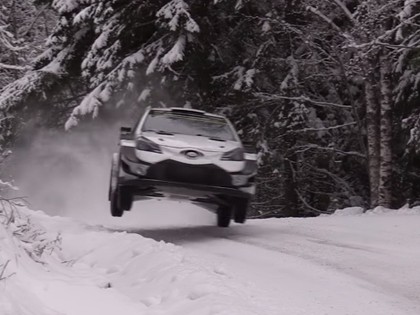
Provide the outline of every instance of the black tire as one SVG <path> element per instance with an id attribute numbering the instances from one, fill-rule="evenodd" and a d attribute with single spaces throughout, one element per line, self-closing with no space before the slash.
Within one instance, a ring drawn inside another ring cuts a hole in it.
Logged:
<path id="1" fill-rule="evenodd" d="M 217 212 L 217 225 L 220 227 L 228 227 L 230 223 L 232 215 L 232 208 L 228 206 L 222 206 L 222 205 L 218 207 Z"/>
<path id="2" fill-rule="evenodd" d="M 112 182 L 113 178 L 112 180 L 113 173 L 111 168 L 109 185 L 108 196 L 108 201 L 111 201 L 112 189 Z"/>
<path id="3" fill-rule="evenodd" d="M 124 210 L 121 206 L 121 197 L 119 189 L 117 189 L 111 192 L 110 201 L 111 215 L 114 217 L 122 217 Z"/>
<path id="4" fill-rule="evenodd" d="M 236 201 L 234 207 L 234 211 L 233 216 L 234 222 L 242 224 L 245 223 L 247 216 L 247 212 L 249 204 L 249 201 L 245 199 L 241 199 Z"/>
<path id="5" fill-rule="evenodd" d="M 132 207 L 133 201 L 133 196 L 131 192 L 120 188 L 120 205 L 122 209 L 126 211 L 130 211 Z"/>
<path id="6" fill-rule="evenodd" d="M 124 210 L 121 206 L 121 196 L 119 184 L 119 177 L 120 159 L 118 154 L 116 153 L 113 157 L 111 169 L 110 185 L 109 190 L 109 196 L 111 215 L 114 217 L 122 217 Z"/>

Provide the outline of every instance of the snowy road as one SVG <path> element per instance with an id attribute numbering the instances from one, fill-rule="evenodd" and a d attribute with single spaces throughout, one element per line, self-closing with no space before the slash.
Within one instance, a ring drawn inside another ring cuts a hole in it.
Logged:
<path id="1" fill-rule="evenodd" d="M 8 272 L 16 274 L 0 284 L 0 311 L 0 315 L 112 315 L 116 314 L 187 315 L 233 315 L 364 314 L 369 315 L 382 314 L 409 315 L 420 314 L 420 209 L 390 213 L 348 216 L 334 216 L 305 219 L 284 219 L 250 220 L 244 225 L 234 225 L 227 229 L 213 227 L 215 219 L 213 214 L 192 205 L 166 201 L 145 204 L 120 219 L 111 219 L 106 212 L 93 214 L 90 221 L 95 225 L 87 225 L 58 217 L 53 218 L 39 214 L 31 214 L 32 221 L 44 227 L 52 237 L 58 232 L 62 236 L 61 251 L 41 265 L 30 263 L 27 259 L 18 263 Z M 7 260 L 3 255 L 0 247 L 0 259 Z"/>
<path id="2" fill-rule="evenodd" d="M 164 228 L 157 226 L 150 228 L 142 228 L 124 227 L 127 231 L 147 237 L 180 245 L 198 259 L 221 265 L 236 279 L 241 279 L 251 290 L 258 289 L 257 297 L 261 298 L 278 314 L 360 314 L 420 314 L 420 273 L 418 269 L 420 265 L 420 215 L 397 215 L 387 214 L 366 216 L 336 216 L 307 219 L 289 219 L 249 220 L 245 226 L 235 225 L 228 229 L 222 229 L 209 225 L 183 227 L 181 221 L 177 226 Z M 207 217 L 198 219 L 205 223 L 212 221 Z M 189 211 L 203 211 L 197 208 Z"/>

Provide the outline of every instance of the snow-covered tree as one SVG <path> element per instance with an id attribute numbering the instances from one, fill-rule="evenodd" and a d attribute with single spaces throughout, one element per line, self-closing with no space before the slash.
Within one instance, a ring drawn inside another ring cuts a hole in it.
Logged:
<path id="1" fill-rule="evenodd" d="M 3 0 L 0 5 L 0 91 L 13 81 L 17 80 L 29 70 L 32 60 L 42 52 L 45 47 L 45 40 L 53 26 L 55 20 L 55 16 L 47 6 L 36 5 L 34 0 Z M 0 114 L 0 141 L 3 145 L 12 135 L 22 116 L 7 111 L 7 107 L 1 107 Z M 24 78 L 15 88 L 18 90 L 23 87 Z"/>
<path id="2" fill-rule="evenodd" d="M 342 0 L 321 1 L 307 0 L 256 1 L 140 0 L 69 1 L 59 0 L 41 0 L 41 4 L 53 7 L 59 16 L 57 24 L 50 34 L 47 47 L 24 75 L 4 88 L 0 94 L 0 108 L 6 113 L 20 112 L 20 119 L 39 117 L 40 124 L 75 126 L 85 114 L 109 116 L 132 114 L 146 105 L 160 106 L 183 105 L 223 112 L 232 118 L 245 139 L 258 143 L 261 166 L 259 184 L 258 209 L 264 212 L 292 215 L 327 212 L 337 207 L 353 205 L 390 205 L 392 197 L 398 206 L 412 195 L 415 169 L 420 129 L 418 102 L 418 56 L 417 52 L 419 7 L 416 1 Z M 397 174 L 403 179 L 396 182 Z"/>
<path id="3" fill-rule="evenodd" d="M 12 0 L 5 0 L 1 2 L 0 11 L 0 74 L 1 78 L 0 85 L 0 89 L 12 80 L 20 77 L 24 72 L 29 64 L 44 48 L 45 38 L 48 34 L 52 24 L 53 16 L 46 6 L 36 6 L 33 0 L 26 0 L 22 1 Z"/>
<path id="4" fill-rule="evenodd" d="M 175 80 L 180 74 L 175 69 L 175 65 L 184 60 L 188 50 L 192 50 L 197 43 L 197 35 L 200 30 L 198 25 L 189 12 L 189 5 L 181 0 L 172 1 L 121 1 L 83 2 L 53 1 L 52 5 L 60 15 L 58 24 L 49 40 L 49 47 L 37 60 L 33 71 L 29 72 L 23 79 L 8 86 L 4 91 L 0 107 L 18 103 L 30 97 L 50 97 L 56 87 L 60 85 L 60 91 L 67 97 L 72 87 L 84 96 L 82 102 L 73 109 L 67 124 L 68 128 L 75 124 L 79 116 L 90 113 L 96 116 L 100 105 L 122 99 L 144 99 L 156 84 L 155 80 L 160 80 L 163 86 L 165 80 Z M 67 85 L 67 89 L 62 88 Z"/>
<path id="5" fill-rule="evenodd" d="M 416 44 L 419 7 L 415 1 L 393 1 L 386 3 L 379 1 L 351 1 L 349 8 L 344 1 L 334 0 L 335 4 L 342 12 L 342 16 L 347 18 L 347 23 L 339 25 L 333 17 L 325 11 L 313 6 L 309 9 L 322 20 L 336 30 L 338 38 L 342 38 L 341 42 L 353 56 L 346 65 L 347 71 L 353 71 L 352 78 L 356 74 L 360 75 L 365 86 L 364 93 L 364 101 L 366 113 L 366 125 L 371 206 L 379 204 L 390 207 L 391 203 L 393 182 L 392 178 L 394 153 L 392 151 L 394 138 L 397 130 L 392 123 L 392 113 L 396 111 L 397 100 L 394 91 L 397 86 L 400 91 L 407 89 L 407 82 L 415 79 L 410 72 L 401 77 L 404 62 L 415 50 Z M 401 119 L 394 114 L 394 118 Z M 405 90 L 403 95 L 407 95 Z"/>

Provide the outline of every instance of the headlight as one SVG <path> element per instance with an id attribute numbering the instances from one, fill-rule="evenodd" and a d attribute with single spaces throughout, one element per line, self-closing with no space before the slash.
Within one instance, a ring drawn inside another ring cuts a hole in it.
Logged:
<path id="1" fill-rule="evenodd" d="M 151 152 L 158 153 L 162 153 L 162 152 L 159 145 L 148 139 L 143 137 L 136 139 L 136 149 L 138 150 Z"/>
<path id="2" fill-rule="evenodd" d="M 244 152 L 243 148 L 237 148 L 233 150 L 227 152 L 222 155 L 221 160 L 232 161 L 243 161 L 244 159 Z"/>

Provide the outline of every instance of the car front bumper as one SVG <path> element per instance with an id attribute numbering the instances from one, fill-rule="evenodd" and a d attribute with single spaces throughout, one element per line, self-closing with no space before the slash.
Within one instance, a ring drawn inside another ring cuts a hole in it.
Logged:
<path id="1" fill-rule="evenodd" d="M 171 160 L 168 160 L 154 164 L 148 164 L 139 160 L 133 155 L 122 154 L 121 158 L 122 162 L 122 171 L 120 172 L 119 185 L 128 189 L 135 195 L 153 196 L 161 193 L 176 194 L 205 196 L 209 195 L 218 196 L 226 196 L 240 198 L 251 198 L 255 193 L 255 185 L 253 181 L 253 175 L 240 173 L 229 173 L 218 167 L 212 164 L 204 165 L 190 165 Z"/>

